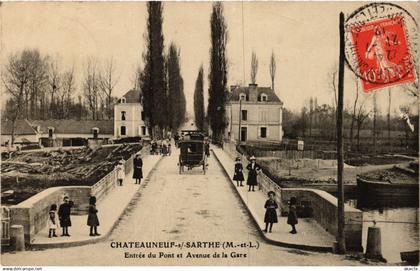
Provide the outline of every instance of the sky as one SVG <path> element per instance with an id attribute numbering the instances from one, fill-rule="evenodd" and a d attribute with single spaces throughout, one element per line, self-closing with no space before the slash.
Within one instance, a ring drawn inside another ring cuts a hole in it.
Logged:
<path id="1" fill-rule="evenodd" d="M 224 2 L 224 10 L 229 38 L 227 48 L 228 66 L 228 85 L 250 83 L 251 52 L 256 51 L 259 62 L 257 80 L 258 86 L 270 86 L 269 65 L 271 53 L 275 53 L 277 65 L 275 84 L 275 91 L 287 108 L 297 111 L 307 102 L 310 96 L 317 97 L 319 104 L 324 103 L 333 104 L 333 93 L 330 88 L 331 74 L 337 67 L 338 51 L 338 19 L 340 10 L 347 16 L 365 3 L 342 2 Z M 0 60 L 3 66 L 9 55 L 27 48 L 38 48 L 42 54 L 47 54 L 57 58 L 63 70 L 75 66 L 79 88 L 87 59 L 92 57 L 103 63 L 112 57 L 115 61 L 118 80 L 114 95 L 121 96 L 133 86 L 134 73 L 138 65 L 143 66 L 141 55 L 145 47 L 143 35 L 146 29 L 147 11 L 145 2 L 5 2 L 0 6 L 1 40 L 1 51 Z M 212 2 L 164 2 L 163 27 L 166 50 L 173 41 L 181 50 L 181 69 L 187 101 L 187 110 L 192 112 L 194 87 L 200 64 L 204 67 L 206 93 L 208 87 L 210 36 L 210 19 Z M 354 75 L 350 69 L 345 69 L 345 105 L 351 106 L 356 90 Z M 392 87 L 392 112 L 398 113 L 398 106 L 414 103 L 400 87 Z M 388 90 L 377 91 L 380 111 L 385 112 L 388 98 Z M 407 9 L 416 19 L 418 15 L 417 2 L 398 2 L 399 5 Z"/>

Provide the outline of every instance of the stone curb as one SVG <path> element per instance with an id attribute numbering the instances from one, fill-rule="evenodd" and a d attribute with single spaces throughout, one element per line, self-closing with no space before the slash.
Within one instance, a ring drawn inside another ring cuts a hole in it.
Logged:
<path id="1" fill-rule="evenodd" d="M 258 223 L 257 220 L 246 203 L 245 200 L 236 188 L 227 170 L 220 160 L 216 153 L 212 150 L 214 156 L 222 167 L 225 175 L 229 180 L 232 188 L 240 199 L 243 204 L 246 208 L 247 211 L 258 231 L 261 237 L 270 244 L 275 245 L 282 247 L 298 249 L 309 251 L 320 252 L 333 252 L 333 247 L 315 246 L 305 245 L 290 243 L 283 242 L 271 239 L 263 232 Z"/>
<path id="2" fill-rule="evenodd" d="M 107 232 L 99 237 L 96 237 L 84 240 L 77 241 L 71 242 L 53 243 L 35 244 L 31 244 L 27 246 L 32 250 L 42 249 L 57 248 L 64 248 L 84 245 L 96 243 L 106 240 L 112 233 L 115 228 L 119 223 L 121 219 L 127 211 L 127 207 L 134 203 L 138 198 L 139 193 L 142 188 L 145 184 L 149 182 L 152 174 L 156 169 L 159 164 L 163 159 L 164 156 L 161 156 L 157 162 L 153 166 L 147 175 L 142 182 L 143 186 L 139 186 L 136 192 L 133 196 L 131 200 L 125 205 L 121 213 Z"/>

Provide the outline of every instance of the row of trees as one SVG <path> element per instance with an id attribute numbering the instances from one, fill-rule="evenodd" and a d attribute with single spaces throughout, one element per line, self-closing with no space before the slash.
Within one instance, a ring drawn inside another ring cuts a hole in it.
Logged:
<path id="1" fill-rule="evenodd" d="M 3 108 L 2 119 L 11 121 L 14 133 L 16 119 L 95 119 L 113 119 L 113 105 L 116 99 L 113 95 L 115 87 L 118 81 L 115 74 L 115 64 L 112 58 L 102 65 L 96 60 L 88 58 L 82 78 L 76 79 L 75 66 L 65 69 L 61 67 L 58 60 L 48 55 L 43 55 L 36 49 L 26 49 L 10 55 L 1 73 L 1 78 L 7 99 Z"/>
<path id="2" fill-rule="evenodd" d="M 209 83 L 209 96 L 207 110 L 207 117 L 205 116 L 203 86 L 203 68 L 200 66 L 196 82 L 194 96 L 194 109 L 196 125 L 198 129 L 206 130 L 208 123 L 211 129 L 214 140 L 221 140 L 224 130 L 228 124 L 225 113 L 225 107 L 227 100 L 227 79 L 228 71 L 226 47 L 228 40 L 228 32 L 226 23 L 223 12 L 223 5 L 221 2 L 213 3 L 211 18 L 210 17 L 211 37 L 210 60 L 210 69 L 208 77 Z M 254 85 L 257 81 L 258 65 L 258 59 L 256 54 L 253 50 L 251 58 L 250 80 Z M 270 59 L 269 69 L 272 89 L 274 90 L 274 84 L 276 72 L 276 62 L 274 52 L 273 52 Z"/>
<path id="3" fill-rule="evenodd" d="M 376 140 L 380 134 L 385 134 L 389 143 L 396 139 L 391 135 L 392 131 L 404 131 L 406 139 L 411 138 L 412 132 L 409 131 L 407 126 L 400 116 L 390 116 L 390 113 L 382 114 L 373 106 L 369 106 L 370 103 L 375 103 L 375 95 L 366 95 L 361 98 L 357 95 L 352 106 L 348 106 L 344 108 L 343 116 L 344 120 L 343 123 L 345 131 L 345 136 L 353 150 L 359 150 L 362 136 L 361 130 L 371 130 L 369 144 L 375 147 Z M 285 132 L 285 137 L 290 138 L 295 138 L 299 137 L 306 138 L 311 138 L 321 140 L 335 140 L 336 136 L 335 124 L 336 111 L 336 107 L 326 104 L 318 105 L 316 97 L 309 98 L 309 105 L 304 106 L 299 113 L 290 111 L 286 108 L 283 109 L 283 128 Z M 408 108 L 402 106 L 400 111 L 408 112 Z"/>
<path id="4" fill-rule="evenodd" d="M 186 114 L 186 102 L 183 89 L 184 85 L 180 67 L 180 50 L 172 42 L 166 56 L 164 52 L 164 38 L 162 30 L 163 20 L 163 7 L 161 2 L 148 2 L 147 7 L 148 13 L 146 38 L 146 49 L 143 55 L 144 67 L 143 71 L 139 72 L 139 86 L 142 91 L 141 100 L 146 119 L 145 120 L 148 127 L 153 138 L 159 138 L 164 136 L 167 131 L 176 131 L 185 120 Z"/>
<path id="5" fill-rule="evenodd" d="M 64 69 L 59 65 L 59 61 L 48 55 L 44 56 L 36 49 L 26 49 L 21 52 L 10 55 L 1 75 L 3 85 L 9 97 L 3 112 L 3 118 L 11 120 L 18 118 L 35 119 L 110 119 L 114 116 L 112 108 L 115 100 L 113 96 L 115 86 L 118 81 L 115 77 L 115 65 L 113 59 L 109 60 L 101 67 L 95 59 L 87 59 L 86 69 L 78 85 L 74 66 Z"/>

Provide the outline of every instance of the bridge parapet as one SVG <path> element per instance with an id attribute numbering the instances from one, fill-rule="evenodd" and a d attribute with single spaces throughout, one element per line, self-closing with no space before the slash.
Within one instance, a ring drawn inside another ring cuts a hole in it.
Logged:
<path id="1" fill-rule="evenodd" d="M 258 177 L 259 187 L 262 192 L 267 193 L 270 191 L 276 192 L 276 200 L 280 207 L 281 215 L 287 215 L 288 209 L 288 202 L 291 197 L 296 197 L 301 215 L 308 217 L 312 217 L 323 228 L 332 235 L 336 236 L 338 232 L 337 227 L 337 221 L 338 217 L 337 213 L 338 205 L 337 198 L 324 191 L 316 189 L 294 188 L 283 188 L 273 181 L 265 174 L 261 172 Z M 363 215 L 362 211 L 345 204 L 345 230 L 346 246 L 349 250 L 362 251 L 362 225 Z M 235 144 L 231 143 L 225 143 L 223 150 L 233 159 L 239 156 L 243 158 L 242 161 L 244 169 L 248 163 L 247 158 L 236 150 Z"/>

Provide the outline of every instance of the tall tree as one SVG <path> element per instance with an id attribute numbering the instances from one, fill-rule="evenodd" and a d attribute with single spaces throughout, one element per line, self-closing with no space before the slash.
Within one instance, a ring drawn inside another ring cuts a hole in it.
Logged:
<path id="1" fill-rule="evenodd" d="M 208 115 L 210 125 L 214 139 L 218 140 L 222 140 L 222 136 L 227 123 L 225 108 L 226 101 L 227 71 L 226 46 L 228 38 L 227 28 L 223 12 L 223 5 L 220 1 L 213 4 L 210 23 L 211 27 L 211 39 L 210 62 L 209 87 L 209 92 Z"/>
<path id="2" fill-rule="evenodd" d="M 85 100 L 89 109 L 91 114 L 91 118 L 94 120 L 98 120 L 98 110 L 100 99 L 99 94 L 99 75 L 97 69 L 97 62 L 93 59 L 88 59 L 86 67 L 85 76 L 83 80 L 83 89 Z"/>
<path id="3" fill-rule="evenodd" d="M 387 121 L 388 138 L 388 144 L 391 144 L 391 97 L 391 89 L 388 89 L 388 104 Z"/>
<path id="4" fill-rule="evenodd" d="M 58 60 L 53 60 L 50 64 L 48 75 L 48 81 L 50 96 L 49 117 L 52 118 L 57 118 L 58 112 L 58 98 L 56 101 L 56 95 L 60 90 L 61 92 L 61 79 L 62 81 L 60 69 L 58 62 Z"/>
<path id="5" fill-rule="evenodd" d="M 74 94 L 76 90 L 75 82 L 74 69 L 74 65 L 70 70 L 66 71 L 63 76 L 63 89 L 64 97 L 65 101 L 63 101 L 65 109 L 64 112 L 64 117 L 66 118 L 70 118 L 71 116 L 71 109 L 70 109 L 72 105 L 72 97 Z"/>
<path id="6" fill-rule="evenodd" d="M 194 100 L 194 106 L 195 122 L 198 129 L 203 130 L 204 130 L 205 111 L 204 104 L 204 88 L 203 83 L 204 85 L 203 72 L 203 66 L 200 66 L 197 78 L 195 83 Z"/>
<path id="7" fill-rule="evenodd" d="M 115 59 L 111 58 L 106 61 L 106 63 L 104 69 L 100 76 L 99 85 L 99 87 L 105 97 L 106 107 L 105 112 L 106 110 L 106 115 L 108 119 L 111 119 L 113 114 L 113 110 L 112 101 L 113 101 L 112 96 L 115 86 L 118 82 L 118 79 L 115 74 L 115 67 L 114 60 Z"/>
<path id="8" fill-rule="evenodd" d="M 270 64 L 269 68 L 271 81 L 271 87 L 274 92 L 274 85 L 276 73 L 276 61 L 274 52 L 272 52 L 270 60 Z"/>
<path id="9" fill-rule="evenodd" d="M 314 104 L 314 102 L 313 97 L 310 97 L 309 104 L 309 136 L 312 136 L 313 120 Z"/>
<path id="10" fill-rule="evenodd" d="M 164 39 L 162 31 L 163 17 L 162 18 L 163 7 L 161 2 L 147 2 L 147 8 L 148 12 L 146 42 L 147 46 L 146 51 L 143 55 L 145 66 L 141 78 L 141 88 L 143 92 L 142 101 L 146 118 L 147 124 L 151 130 L 152 137 L 155 137 L 157 131 L 158 137 L 162 136 L 163 129 L 168 126 L 167 109 L 167 96 L 164 51 Z"/>
<path id="11" fill-rule="evenodd" d="M 167 64 L 168 96 L 168 117 L 169 127 L 171 131 L 176 131 L 184 121 L 185 117 L 185 98 L 183 90 L 183 80 L 181 75 L 180 64 L 180 52 L 177 48 L 175 44 L 171 43 L 168 54 L 167 60 Z"/>
<path id="12" fill-rule="evenodd" d="M 256 80 L 258 69 L 258 59 L 256 55 L 255 51 L 252 52 L 251 63 L 251 82 L 252 84 L 256 84 Z"/>
<path id="13" fill-rule="evenodd" d="M 11 137 L 11 144 L 14 145 L 15 138 L 16 122 L 20 115 L 22 109 L 24 105 L 24 101 L 25 89 L 27 89 L 30 77 L 31 61 L 31 52 L 25 49 L 21 54 L 9 55 L 8 62 L 2 74 L 2 78 L 3 84 L 8 93 L 11 95 L 15 105 L 15 113 L 11 117 L 12 126 Z"/>

